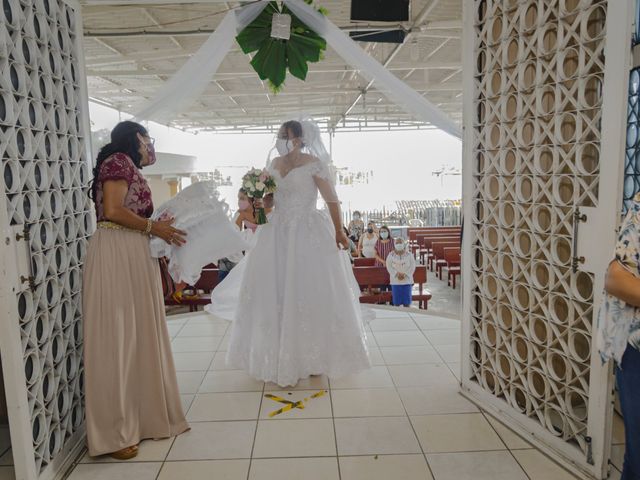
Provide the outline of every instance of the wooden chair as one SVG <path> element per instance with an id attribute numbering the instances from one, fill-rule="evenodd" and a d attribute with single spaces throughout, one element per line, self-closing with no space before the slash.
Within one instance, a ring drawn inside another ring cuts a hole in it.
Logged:
<path id="1" fill-rule="evenodd" d="M 417 265 L 414 274 L 414 283 L 418 284 L 419 292 L 420 293 L 412 295 L 412 300 L 417 301 L 420 309 L 428 309 L 428 301 L 432 298 L 432 294 L 423 287 L 427 282 L 427 269 L 425 265 Z"/>
<path id="2" fill-rule="evenodd" d="M 385 267 L 366 266 L 362 267 L 353 266 L 354 275 L 361 290 L 360 303 L 382 304 L 391 302 L 392 296 L 390 291 L 375 292 L 374 290 L 379 287 L 389 285 L 390 281 L 388 272 Z"/>
<path id="3" fill-rule="evenodd" d="M 206 293 L 210 293 L 216 287 L 219 282 L 219 269 L 215 268 L 204 268 L 199 279 L 194 286 L 195 289 L 204 291 Z"/>
<path id="4" fill-rule="evenodd" d="M 421 252 L 421 263 L 428 265 L 431 270 L 434 271 L 434 266 L 433 243 L 438 242 L 457 242 L 458 246 L 460 243 L 460 234 L 449 234 L 447 235 L 439 235 L 435 236 L 431 235 L 425 235 L 423 240 L 420 235 L 418 238 L 421 239 L 423 246 Z"/>
<path id="5" fill-rule="evenodd" d="M 448 284 L 450 286 L 454 289 L 456 288 L 456 280 L 457 276 L 461 274 L 461 251 L 459 247 L 448 247 L 444 249 L 444 259 L 446 263 Z"/>
<path id="6" fill-rule="evenodd" d="M 458 234 L 462 231 L 460 226 L 454 226 L 452 227 L 421 227 L 409 228 L 408 231 L 409 244 L 411 247 L 413 253 L 416 254 L 419 247 L 418 248 L 417 236 L 420 235 L 432 234 L 433 235 L 441 235 Z"/>
<path id="7" fill-rule="evenodd" d="M 442 242 L 444 241 L 433 242 L 432 246 L 433 250 L 433 260 L 436 272 L 436 274 L 441 281 L 442 279 L 442 268 L 446 266 L 446 262 L 444 258 L 444 248 L 455 247 L 460 247 L 460 243 L 458 239 L 458 241 L 450 241 Z"/>
<path id="8" fill-rule="evenodd" d="M 376 259 L 374 258 L 355 258 L 354 261 L 354 267 L 371 267 L 375 266 Z"/>
<path id="9" fill-rule="evenodd" d="M 211 268 L 211 265 L 207 265 L 202 271 L 201 275 L 195 285 L 186 287 L 185 291 L 193 290 L 193 295 L 185 296 L 179 301 L 171 297 L 165 300 L 165 306 L 188 306 L 190 312 L 198 311 L 198 307 L 208 305 L 211 301 L 211 291 L 219 284 L 218 277 L 219 270 L 216 268 Z"/>
<path id="10" fill-rule="evenodd" d="M 381 285 L 389 285 L 390 281 L 388 271 L 383 267 L 354 267 L 353 270 L 357 282 L 363 292 L 360 298 L 361 303 L 383 304 L 392 302 L 392 296 L 391 292 L 386 292 L 374 293 L 373 289 Z M 418 265 L 414 274 L 414 283 L 418 285 L 419 293 L 412 295 L 412 300 L 418 302 L 419 308 L 424 309 L 428 309 L 428 301 L 432 298 L 432 294 L 423 286 L 427 281 L 427 270 L 425 265 Z"/>
<path id="11" fill-rule="evenodd" d="M 419 232 L 416 236 L 417 251 L 419 260 L 421 264 L 426 264 L 425 257 L 429 258 L 428 257 L 431 252 L 430 244 L 429 241 L 436 239 L 441 239 L 446 240 L 458 237 L 458 233 L 454 232 L 446 233 L 436 232 L 438 233 L 425 233 Z"/>

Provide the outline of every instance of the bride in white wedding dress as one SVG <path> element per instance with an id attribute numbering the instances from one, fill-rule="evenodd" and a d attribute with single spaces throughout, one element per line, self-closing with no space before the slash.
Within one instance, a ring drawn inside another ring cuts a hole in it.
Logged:
<path id="1" fill-rule="evenodd" d="M 311 121 L 288 121 L 281 126 L 276 144 L 279 154 L 267 168 L 277 184 L 273 211 L 267 224 L 260 226 L 255 234 L 255 245 L 229 275 L 212 293 L 212 304 L 207 307 L 208 312 L 233 322 L 226 362 L 232 367 L 245 370 L 255 378 L 285 386 L 293 386 L 301 379 L 321 374 L 334 378 L 354 373 L 370 367 L 362 310 L 359 303 L 359 292 L 350 265 L 341 248 L 349 243 L 343 231 L 339 201 L 334 188 L 329 163 L 329 156 L 321 142 L 319 128 Z M 327 204 L 329 213 L 317 209 L 318 191 Z"/>

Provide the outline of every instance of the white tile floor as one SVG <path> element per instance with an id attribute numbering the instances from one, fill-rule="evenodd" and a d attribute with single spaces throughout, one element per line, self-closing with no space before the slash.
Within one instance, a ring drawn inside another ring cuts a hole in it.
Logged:
<path id="1" fill-rule="evenodd" d="M 192 430 L 174 440 L 142 442 L 140 456 L 133 461 L 124 463 L 86 457 L 71 475 L 71 480 L 118 479 L 198 480 L 202 479 L 251 480 L 290 479 L 321 480 L 419 480 L 509 480 L 528 479 L 562 480 L 574 478 L 501 424 L 482 412 L 458 393 L 460 321 L 435 316 L 383 310 L 368 330 L 374 367 L 363 373 L 342 379 L 310 378 L 289 390 L 254 380 L 241 371 L 231 370 L 225 363 L 225 353 L 228 342 L 228 324 L 203 314 L 169 317 L 179 383 Z M 296 402 L 322 390 L 328 390 L 324 396 L 308 400 L 302 409 L 297 408 L 271 418 L 269 414 L 283 405 L 264 395 L 270 394 Z"/>
<path id="2" fill-rule="evenodd" d="M 227 323 L 200 313 L 168 317 L 182 398 L 192 430 L 175 439 L 142 442 L 139 456 L 133 461 L 119 463 L 107 457 L 91 458 L 86 455 L 68 478 L 72 480 L 272 480 L 521 480 L 570 480 L 575 478 L 504 426 L 484 413 L 458 393 L 460 321 L 448 318 L 382 309 L 368 330 L 374 367 L 351 377 L 333 380 L 315 376 L 288 390 L 254 380 L 241 371 L 232 370 L 224 363 L 229 330 Z M 271 394 L 294 402 L 308 399 L 303 409 L 296 408 L 271 418 L 269 414 L 284 405 L 264 395 Z M 10 466 L 10 452 L 0 456 L 0 480 L 13 478 Z M 620 426 L 617 422 L 613 463 L 619 469 L 622 454 Z M 312 394 L 326 390 L 326 394 L 309 400 Z"/>

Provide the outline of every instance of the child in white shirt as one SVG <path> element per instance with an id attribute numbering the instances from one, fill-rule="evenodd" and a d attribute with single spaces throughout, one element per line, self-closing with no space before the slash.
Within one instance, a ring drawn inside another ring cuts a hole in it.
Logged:
<path id="1" fill-rule="evenodd" d="M 389 273 L 392 292 L 392 297 L 393 305 L 398 306 L 402 305 L 406 307 L 410 306 L 412 302 L 413 275 L 416 268 L 415 258 L 410 251 L 408 251 L 407 244 L 404 239 L 398 237 L 394 239 L 394 245 L 395 249 L 388 255 L 386 262 L 386 267 Z"/>

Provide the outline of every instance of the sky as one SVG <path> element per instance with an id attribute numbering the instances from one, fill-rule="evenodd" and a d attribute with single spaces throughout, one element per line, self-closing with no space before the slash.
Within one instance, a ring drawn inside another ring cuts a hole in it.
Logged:
<path id="1" fill-rule="evenodd" d="M 347 167 L 352 171 L 374 172 L 368 184 L 338 185 L 338 193 L 345 208 L 367 210 L 393 207 L 395 200 L 461 199 L 461 176 L 436 176 L 431 173 L 443 168 L 461 168 L 462 141 L 438 130 L 409 130 L 410 131 L 355 132 L 335 133 L 332 144 L 332 156 L 335 166 L 339 168 Z M 234 197 L 240 178 L 250 166 L 263 167 L 274 142 L 274 136 L 270 134 L 237 134 L 203 133 L 197 135 L 153 123 L 147 125 L 151 136 L 156 138 L 156 151 L 196 156 L 199 171 L 212 171 L 217 167 L 226 176 L 231 176 L 235 186 L 221 189 L 222 198 Z M 91 130 L 110 129 L 119 121 L 130 117 L 107 107 L 90 102 Z M 325 144 L 329 150 L 329 135 L 324 135 Z"/>

